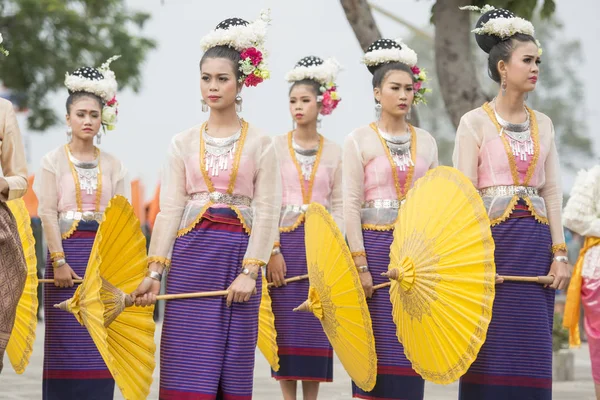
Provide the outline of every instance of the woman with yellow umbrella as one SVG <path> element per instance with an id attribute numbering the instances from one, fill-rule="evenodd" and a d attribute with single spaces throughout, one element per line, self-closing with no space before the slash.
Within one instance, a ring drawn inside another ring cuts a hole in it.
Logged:
<path id="1" fill-rule="evenodd" d="M 42 399 L 76 399 L 87 398 L 93 392 L 96 399 L 112 399 L 114 392 L 114 380 L 88 332 L 77 320 L 52 306 L 72 297 L 75 292 L 73 280 L 84 276 L 99 225 L 109 201 L 117 194 L 128 195 L 130 188 L 123 163 L 93 144 L 95 138 L 99 143 L 103 128 L 110 130 L 115 125 L 117 83 L 114 73 L 109 67 L 112 58 L 97 69 L 92 67 L 82 67 L 67 75 L 65 82 L 69 95 L 66 102 L 67 143 L 43 156 L 41 172 L 36 180 L 36 191 L 40 200 L 39 211 L 49 251 L 45 271 L 46 278 L 54 280 L 54 285 L 46 285 L 44 292 L 45 328 L 45 345 Z"/>
<path id="2" fill-rule="evenodd" d="M 0 166 L 2 170 L 0 177 L 0 282 L 4 282 L 0 287 L 0 372 L 2 371 L 4 354 L 14 324 L 16 309 L 26 280 L 27 268 L 18 231 L 15 220 L 6 203 L 7 201 L 23 197 L 27 190 L 27 166 L 22 139 L 12 104 L 4 99 L 0 99 Z M 0 53 L 7 55 L 8 54 L 0 44 Z M 2 39 L 0 34 L 0 43 Z"/>
<path id="3" fill-rule="evenodd" d="M 546 115 L 528 108 L 525 103 L 526 95 L 535 89 L 539 74 L 541 49 L 535 39 L 532 24 L 508 11 L 487 6 L 466 8 L 483 12 L 474 31 L 478 45 L 488 55 L 488 69 L 490 77 L 499 84 L 499 92 L 494 100 L 464 115 L 458 128 L 453 158 L 455 167 L 462 171 L 479 190 L 491 221 L 494 241 L 496 270 L 499 275 L 554 276 L 554 282 L 549 288 L 533 283 L 505 282 L 497 286 L 491 321 L 485 342 L 476 360 L 462 378 L 459 397 L 463 399 L 550 399 L 552 395 L 552 338 L 554 289 L 565 289 L 570 274 L 561 219 L 562 198 L 558 155 L 552 122 Z"/>
<path id="4" fill-rule="evenodd" d="M 389 255 L 393 237 L 393 227 L 398 215 L 398 211 L 408 191 L 416 180 L 438 165 L 437 147 L 435 139 L 427 132 L 408 123 L 411 108 L 424 100 L 425 89 L 423 84 L 427 76 L 417 65 L 417 54 L 402 42 L 388 39 L 379 39 L 368 48 L 363 60 L 373 77 L 373 88 L 376 105 L 376 121 L 368 126 L 358 128 L 347 137 L 344 146 L 343 174 L 344 182 L 344 219 L 348 243 L 367 298 L 372 320 L 378 361 L 377 383 L 372 391 L 366 392 L 354 385 L 353 396 L 368 399 L 423 399 L 424 381 L 411 367 L 396 336 L 396 327 L 392 318 L 392 306 L 387 289 L 373 293 L 373 285 L 389 281 L 380 274 L 387 271 L 390 260 Z"/>
<path id="5" fill-rule="evenodd" d="M 342 222 L 342 169 L 341 164 L 342 152 L 340 146 L 326 139 L 317 131 L 319 114 L 330 115 L 340 102 L 334 81 L 340 68 L 336 60 L 309 56 L 301 59 L 286 76 L 286 80 L 292 83 L 289 94 L 289 107 L 296 129 L 273 140 L 279 159 L 283 189 L 283 198 L 280 222 L 280 232 L 267 268 L 267 278 L 277 286 L 281 285 L 286 274 L 291 277 L 307 274 L 304 219 L 306 210 L 312 201 L 327 206 L 341 228 Z M 283 392 L 284 399 L 295 399 L 297 382 L 301 379 L 304 398 L 308 400 L 317 398 L 319 382 L 330 382 L 333 378 L 333 351 L 319 321 L 308 314 L 293 313 L 292 309 L 305 300 L 308 294 L 309 282 L 306 280 L 270 291 L 277 335 L 279 369 L 271 374 L 279 381 Z"/>

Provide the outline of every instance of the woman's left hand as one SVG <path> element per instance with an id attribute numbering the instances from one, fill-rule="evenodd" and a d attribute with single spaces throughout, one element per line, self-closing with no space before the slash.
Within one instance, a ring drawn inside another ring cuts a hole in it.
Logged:
<path id="1" fill-rule="evenodd" d="M 571 275 L 571 268 L 569 264 L 564 262 L 559 262 L 554 260 L 552 264 L 548 275 L 554 277 L 554 281 L 551 285 L 547 286 L 553 289 L 563 290 L 567 288 L 568 286 Z"/>

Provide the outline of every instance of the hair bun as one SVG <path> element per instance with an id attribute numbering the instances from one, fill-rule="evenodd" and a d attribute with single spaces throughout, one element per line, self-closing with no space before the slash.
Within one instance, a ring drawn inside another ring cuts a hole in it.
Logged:
<path id="1" fill-rule="evenodd" d="M 365 53 L 366 54 L 379 50 L 384 50 L 395 49 L 402 50 L 402 46 L 395 40 L 387 39 L 383 38 L 377 40 L 370 45 Z M 382 62 L 375 65 L 367 65 L 367 68 L 373 75 L 377 69 L 383 65 L 393 61 L 385 61 L 387 62 Z"/>
<path id="2" fill-rule="evenodd" d="M 502 9 L 493 9 L 483 14 L 479 19 L 476 24 L 476 28 L 481 28 L 484 24 L 493 19 L 500 18 L 516 18 L 515 14 L 508 10 Z M 484 52 L 489 53 L 494 46 L 503 41 L 501 37 L 495 35 L 487 34 L 480 34 L 476 33 L 475 38 L 478 45 Z"/>
<path id="3" fill-rule="evenodd" d="M 297 62 L 296 67 L 309 67 L 322 65 L 325 61 L 319 57 L 315 56 L 308 56 L 303 58 Z"/>
<path id="4" fill-rule="evenodd" d="M 219 23 L 216 27 L 217 30 L 228 30 L 230 27 L 235 26 L 246 26 L 249 24 L 248 21 L 238 18 L 229 18 Z"/>
<path id="5" fill-rule="evenodd" d="M 80 77 L 93 81 L 99 81 L 103 79 L 104 79 L 104 75 L 97 69 L 92 67 L 81 67 L 74 71 L 71 75 Z"/>

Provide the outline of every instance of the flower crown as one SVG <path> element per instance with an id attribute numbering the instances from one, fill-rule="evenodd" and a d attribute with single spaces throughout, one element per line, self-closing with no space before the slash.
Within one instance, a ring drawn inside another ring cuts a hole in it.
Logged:
<path id="1" fill-rule="evenodd" d="M 477 35 L 493 35 L 501 40 L 505 40 L 517 34 L 524 34 L 534 36 L 535 32 L 534 26 L 531 22 L 524 19 L 507 10 L 502 9 L 498 9 L 488 4 L 481 8 L 476 6 L 468 6 L 460 7 L 460 10 L 474 11 L 479 12 L 483 15 L 488 15 L 489 19 L 471 31 Z M 539 50 L 539 55 L 543 54 L 540 43 L 536 40 Z"/>
<path id="2" fill-rule="evenodd" d="M 302 59 L 298 63 L 293 69 L 286 74 L 285 79 L 289 82 L 295 82 L 308 79 L 318 82 L 321 85 L 320 88 L 321 95 L 317 96 L 317 101 L 321 103 L 321 108 L 320 113 L 323 115 L 330 115 L 342 99 L 337 92 L 337 86 L 335 82 L 337 75 L 341 69 L 341 65 L 334 58 L 330 58 L 324 61 L 318 57 L 310 56 Z"/>
<path id="3" fill-rule="evenodd" d="M 110 58 L 98 68 L 86 67 L 79 68 L 71 74 L 66 73 L 65 84 L 69 92 L 84 92 L 91 93 L 101 98 L 103 102 L 102 116 L 101 117 L 103 128 L 110 131 L 114 129 L 116 124 L 118 112 L 118 103 L 116 99 L 117 88 L 118 86 L 114 73 L 109 67 L 111 63 L 121 57 L 119 54 Z"/>
<path id="4" fill-rule="evenodd" d="M 413 86 L 415 93 L 413 104 L 426 103 L 425 93 L 432 91 L 424 87 L 427 80 L 427 75 L 424 69 L 419 68 L 417 65 L 418 58 L 416 52 L 403 43 L 401 39 L 392 40 L 390 39 L 379 39 L 372 44 L 364 55 L 362 61 L 369 69 L 373 73 L 378 66 L 392 62 L 400 62 L 410 67 L 415 81 Z"/>
<path id="5" fill-rule="evenodd" d="M 256 86 L 265 80 L 270 78 L 270 71 L 268 70 L 265 58 L 267 54 L 264 48 L 266 33 L 270 20 L 270 10 L 261 11 L 260 17 L 252 23 L 237 18 L 233 18 L 223 21 L 212 31 L 201 39 L 201 45 L 204 52 L 215 46 L 228 46 L 240 52 L 241 58 L 239 68 L 242 74 L 238 81 L 246 86 Z"/>

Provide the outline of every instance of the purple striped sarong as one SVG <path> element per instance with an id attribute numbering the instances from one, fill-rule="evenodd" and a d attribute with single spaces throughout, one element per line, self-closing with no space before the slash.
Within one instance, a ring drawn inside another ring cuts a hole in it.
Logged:
<path id="1" fill-rule="evenodd" d="M 371 299 L 367 299 L 371 317 L 378 361 L 377 370 L 378 374 L 376 384 L 373 390 L 369 392 L 365 392 L 353 384 L 353 397 L 364 399 L 387 399 L 420 400 L 424 397 L 424 380 L 413 370 L 410 362 L 405 356 L 403 346 L 399 341 L 396 332 L 396 326 L 393 321 L 389 292 L 387 288 L 375 291 Z M 393 241 L 393 231 L 381 231 L 363 230 L 363 239 L 369 267 L 374 285 L 387 282 L 387 278 L 381 276 L 381 273 L 388 271 L 390 247 Z"/>
<path id="2" fill-rule="evenodd" d="M 506 399 L 533 400 L 549 400 L 552 396 L 552 333 L 554 302 L 554 290 L 535 283 L 506 282 L 497 286 L 493 309 L 492 319 L 488 329 L 486 341 L 482 347 L 476 360 L 461 380 L 459 396 L 461 400 L 502 400 Z M 551 247 L 552 243 L 549 227 L 536 221 L 530 214 L 523 215 L 523 210 L 517 210 L 509 219 L 491 228 L 496 247 L 495 258 L 497 274 L 504 275 L 541 276 L 548 274 L 552 260 Z"/>
<path id="3" fill-rule="evenodd" d="M 82 399 L 105 400 L 113 399 L 114 393 L 114 381 L 111 374 L 86 329 L 69 313 L 52 306 L 72 297 L 78 285 L 71 288 L 58 288 L 51 284 L 45 284 L 43 296 L 44 300 L 45 326 L 44 362 L 43 375 L 43 400 L 78 400 Z M 97 223 L 82 223 L 72 236 L 62 242 L 68 264 L 80 277 L 84 276 L 97 229 Z M 45 270 L 45 278 L 53 279 L 54 275 L 51 259 L 48 255 Z"/>
<path id="4" fill-rule="evenodd" d="M 160 400 L 203 400 L 207 399 L 246 400 L 252 397 L 254 362 L 258 331 L 258 314 L 262 286 L 258 284 L 256 293 L 248 303 L 234 303 L 230 308 L 226 308 L 226 299 L 222 297 L 171 300 L 166 303 L 161 344 Z M 232 210 L 224 208 L 210 208 L 192 231 L 176 239 L 167 281 L 167 294 L 207 291 L 226 290 L 239 274 L 248 243 L 248 237 L 236 215 Z"/>
<path id="5" fill-rule="evenodd" d="M 310 313 L 298 313 L 291 310 L 304 302 L 308 298 L 309 280 L 290 283 L 286 287 L 274 288 L 270 290 L 277 334 L 277 339 L 280 369 L 276 372 L 272 370 L 272 376 L 278 380 L 293 380 L 331 382 L 333 378 L 333 351 L 319 320 Z M 293 277 L 307 274 L 307 268 L 304 224 L 291 232 L 285 232 L 280 235 L 281 250 L 287 267 L 287 277 Z"/>

